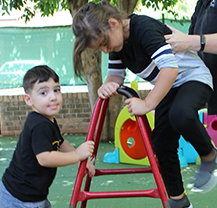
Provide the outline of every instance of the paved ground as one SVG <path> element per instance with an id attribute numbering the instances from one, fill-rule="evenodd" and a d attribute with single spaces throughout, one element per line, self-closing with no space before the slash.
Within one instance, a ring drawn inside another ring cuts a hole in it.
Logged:
<path id="1" fill-rule="evenodd" d="M 132 190 L 137 190 L 148 189 L 156 187 L 153 176 L 150 172 L 145 174 L 113 175 L 96 177 L 92 180 L 91 191 L 109 191 Z M 77 172 L 77 168 L 75 164 L 70 166 L 58 168 L 56 177 L 50 189 L 50 192 L 48 197 L 52 204 L 52 208 L 68 208 Z M 123 207 L 128 208 L 161 208 L 162 206 L 160 199 L 144 198 L 117 198 L 115 199 L 94 199 L 88 201 L 87 208 L 119 208 Z M 194 174 L 197 167 L 194 163 L 182 169 L 182 172 L 185 188 L 192 203 L 195 208 L 217 208 L 217 186 L 210 192 L 206 194 L 192 193 L 189 187 L 193 179 Z M 0 137 L 0 179 L 3 173 L 9 164 L 11 158 L 18 139 L 17 137 Z M 100 169 L 113 168 L 129 168 L 142 167 L 128 164 L 112 164 L 104 163 L 103 158 L 106 153 L 114 151 L 114 143 L 101 143 L 99 147 L 96 163 L 96 168 Z M 85 140 L 85 136 L 77 135 L 72 136 L 65 136 L 63 137 L 76 147 Z M 79 207 L 80 203 L 76 206 Z"/>

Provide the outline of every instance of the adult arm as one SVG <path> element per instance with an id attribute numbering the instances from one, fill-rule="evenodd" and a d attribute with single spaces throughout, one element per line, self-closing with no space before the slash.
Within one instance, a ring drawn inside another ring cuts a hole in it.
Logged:
<path id="1" fill-rule="evenodd" d="M 201 47 L 201 44 L 200 35 L 188 35 L 176 29 L 171 26 L 167 25 L 171 30 L 172 30 L 173 34 L 167 35 L 165 35 L 165 38 L 166 42 L 170 44 L 172 48 L 173 53 L 175 53 L 187 50 L 199 51 Z M 213 33 L 215 34 L 205 34 L 205 46 L 203 52 L 217 54 L 217 33 Z"/>
<path id="2" fill-rule="evenodd" d="M 155 86 L 145 99 L 146 100 L 142 100 L 138 98 L 130 98 L 125 101 L 125 102 L 128 106 L 128 110 L 131 116 L 136 115 L 143 115 L 154 109 L 166 95 L 169 91 L 173 85 L 174 81 L 175 81 L 178 74 L 178 68 L 175 68 L 170 67 L 166 68 L 161 68 L 158 78 L 155 84 Z"/>

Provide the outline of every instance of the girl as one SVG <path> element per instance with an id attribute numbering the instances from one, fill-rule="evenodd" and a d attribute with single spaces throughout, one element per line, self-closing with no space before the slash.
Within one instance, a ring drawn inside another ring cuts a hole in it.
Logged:
<path id="1" fill-rule="evenodd" d="M 109 58 L 108 75 L 104 83 L 98 90 L 98 94 L 101 98 L 105 99 L 117 93 L 116 90 L 124 82 L 125 74 L 125 69 L 129 68 L 132 72 L 155 85 L 153 89 L 145 99 L 132 98 L 125 101 L 128 106 L 128 110 L 131 115 L 142 115 L 150 111 L 155 109 L 155 128 L 152 133 L 152 139 L 153 148 L 159 161 L 161 172 L 170 197 L 169 203 L 172 208 L 180 208 L 193 207 L 184 193 L 179 161 L 177 153 L 178 141 L 181 135 L 194 146 L 202 159 L 200 170 L 194 184 L 194 190 L 201 191 L 207 190 L 207 184 L 211 183 L 214 184 L 213 173 L 215 166 L 216 151 L 212 145 L 209 135 L 198 117 L 198 110 L 206 104 L 212 92 L 212 77 L 208 69 L 197 55 L 191 51 L 187 51 L 173 55 L 170 45 L 165 42 L 164 35 L 171 33 L 170 29 L 160 22 L 145 15 L 132 15 L 127 18 L 123 18 L 120 13 L 115 7 L 105 1 L 100 4 L 95 4 L 91 2 L 83 6 L 73 19 L 73 31 L 76 37 L 73 56 L 75 73 L 79 76 L 82 76 L 81 54 L 87 47 L 101 50 L 105 53 L 109 53 Z"/>

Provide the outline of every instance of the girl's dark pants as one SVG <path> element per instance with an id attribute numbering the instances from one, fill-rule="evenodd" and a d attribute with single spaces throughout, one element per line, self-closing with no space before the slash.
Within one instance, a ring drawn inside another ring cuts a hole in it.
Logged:
<path id="1" fill-rule="evenodd" d="M 184 189 L 181 174 L 179 161 L 177 152 L 180 135 L 182 135 L 185 140 L 190 142 L 201 157 L 210 153 L 213 148 L 210 138 L 203 124 L 199 121 L 198 110 L 204 107 L 208 101 L 213 90 L 209 86 L 197 81 L 190 81 L 176 88 L 172 88 L 170 91 L 160 103 L 155 110 L 155 127 L 152 133 L 151 139 L 154 150 L 159 161 L 161 173 L 170 196 L 177 196 L 183 193 Z"/>

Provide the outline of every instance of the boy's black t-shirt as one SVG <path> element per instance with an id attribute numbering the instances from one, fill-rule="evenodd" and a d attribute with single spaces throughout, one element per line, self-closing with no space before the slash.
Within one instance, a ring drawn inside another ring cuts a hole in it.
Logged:
<path id="1" fill-rule="evenodd" d="M 40 114 L 36 112 L 30 112 L 27 117 L 23 130 L 20 135 L 16 148 L 14 152 L 12 160 L 9 166 L 6 170 L 3 176 L 2 180 L 7 190 L 15 197 L 22 201 L 28 202 L 32 202 L 41 201 L 47 198 L 48 193 L 48 189 L 52 182 L 56 174 L 56 168 L 52 168 L 42 167 L 38 162 L 36 158 L 37 154 L 47 151 L 59 151 L 60 146 L 64 140 L 61 135 L 59 128 L 55 119 L 53 123 L 47 118 Z"/>

